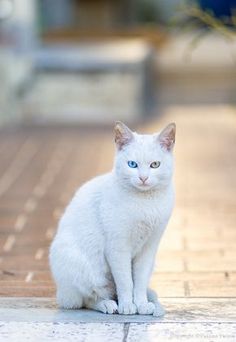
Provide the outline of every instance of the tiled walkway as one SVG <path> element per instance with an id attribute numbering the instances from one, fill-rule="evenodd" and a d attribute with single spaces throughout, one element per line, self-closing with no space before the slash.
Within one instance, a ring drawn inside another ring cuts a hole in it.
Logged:
<path id="1" fill-rule="evenodd" d="M 214 329 L 217 336 L 211 340 L 236 341 L 236 319 L 233 313 L 232 305 L 236 299 L 236 201 L 235 197 L 236 185 L 236 111 L 228 107 L 174 107 L 168 109 L 164 116 L 141 127 L 141 131 L 155 131 L 170 121 L 177 122 L 176 161 L 176 207 L 159 251 L 156 271 L 152 280 L 152 285 L 163 299 L 169 312 L 163 323 L 174 324 L 175 313 L 178 320 L 189 324 L 185 332 L 176 326 L 176 335 L 169 335 L 177 339 L 177 335 L 184 340 L 191 337 L 190 326 L 195 322 L 199 335 L 196 341 L 205 340 L 204 331 L 210 335 Z M 55 291 L 48 267 L 48 247 L 55 231 L 57 222 L 64 207 L 77 187 L 86 180 L 111 168 L 113 151 L 112 134 L 110 129 L 74 128 L 22 128 L 4 131 L 0 135 L 0 295 L 4 297 L 54 297 Z M 135 326 L 128 335 L 124 326 L 117 330 L 113 340 L 120 334 L 129 341 L 148 340 L 157 338 L 161 341 L 168 337 L 158 323 L 150 326 Z M 223 322 L 230 325 L 227 337 L 219 336 L 219 327 L 223 329 Z M 22 301 L 14 301 L 15 308 L 22 309 Z M 216 324 L 204 330 L 204 316 L 206 324 Z M 12 320 L 5 310 L 2 314 L 7 313 L 6 320 Z M 97 322 L 96 317 L 91 316 L 90 321 Z M 138 317 L 138 321 L 151 319 Z M 124 317 L 122 322 L 130 323 Z M 43 309 L 42 302 L 38 307 Z M 167 331 L 172 330 L 165 325 Z"/>

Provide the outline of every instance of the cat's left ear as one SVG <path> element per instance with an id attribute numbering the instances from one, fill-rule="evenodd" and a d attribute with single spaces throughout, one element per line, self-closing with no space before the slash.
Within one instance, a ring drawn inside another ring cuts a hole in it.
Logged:
<path id="1" fill-rule="evenodd" d="M 118 120 L 115 124 L 114 130 L 115 132 L 115 141 L 118 148 L 120 150 L 126 145 L 130 143 L 134 138 L 132 131 L 123 123 L 119 121 Z"/>
<path id="2" fill-rule="evenodd" d="M 175 123 L 171 123 L 165 127 L 158 136 L 158 140 L 162 148 L 167 151 L 172 151 L 173 148 L 175 143 L 176 128 L 176 124 Z"/>

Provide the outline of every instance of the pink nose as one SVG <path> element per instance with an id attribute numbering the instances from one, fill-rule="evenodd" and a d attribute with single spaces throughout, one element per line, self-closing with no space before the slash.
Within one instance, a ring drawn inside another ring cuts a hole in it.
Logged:
<path id="1" fill-rule="evenodd" d="M 145 182 L 148 178 L 148 177 L 141 176 L 143 177 L 139 176 L 139 178 L 144 184 Z"/>

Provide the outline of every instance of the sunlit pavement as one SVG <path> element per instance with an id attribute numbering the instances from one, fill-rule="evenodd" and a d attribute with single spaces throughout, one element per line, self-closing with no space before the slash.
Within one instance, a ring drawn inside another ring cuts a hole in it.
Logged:
<path id="1" fill-rule="evenodd" d="M 0 135 L 0 227 L 0 296 L 0 341 L 39 340 L 76 341 L 167 341 L 236 341 L 236 227 L 236 202 L 235 198 L 236 182 L 236 108 L 223 106 L 195 107 L 178 107 L 174 106 L 167 109 L 163 116 L 152 120 L 139 129 L 143 132 L 154 132 L 169 122 L 175 121 L 177 125 L 175 182 L 176 186 L 176 207 L 158 253 L 158 262 L 152 280 L 152 287 L 156 289 L 167 311 L 166 316 L 162 319 L 145 316 L 110 316 L 88 311 L 59 311 L 54 303 L 55 289 L 49 273 L 47 255 L 50 242 L 55 232 L 57 220 L 74 191 L 82 182 L 111 168 L 113 151 L 112 131 L 107 128 L 98 129 L 88 128 L 22 128 L 3 131 Z"/>

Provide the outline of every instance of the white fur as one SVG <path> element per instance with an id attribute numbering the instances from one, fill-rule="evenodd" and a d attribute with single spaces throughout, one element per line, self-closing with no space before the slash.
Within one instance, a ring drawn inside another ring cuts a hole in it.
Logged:
<path id="1" fill-rule="evenodd" d="M 172 183 L 173 163 L 172 151 L 166 149 L 161 145 L 157 135 L 139 135 L 132 132 L 132 138 L 123 145 L 118 146 L 113 169 L 110 173 L 97 177 L 84 184 L 77 192 L 69 205 L 60 221 L 58 231 L 50 248 L 50 265 L 57 287 L 57 300 L 60 307 L 68 309 L 86 307 L 108 313 L 132 314 L 136 313 L 143 314 L 163 315 L 164 311 L 153 292 L 147 288 L 154 264 L 155 256 L 159 243 L 172 211 L 174 200 L 174 195 Z M 139 167 L 132 169 L 127 164 L 128 159 L 138 162 Z M 161 161 L 161 166 L 156 169 L 149 168 L 152 161 Z M 147 185 L 143 185 L 140 176 L 148 177 Z"/>

